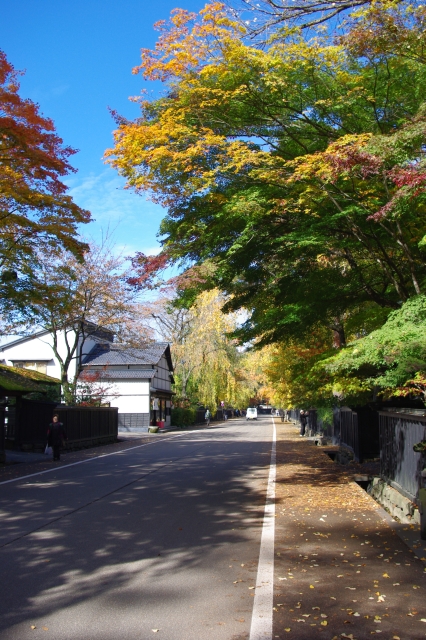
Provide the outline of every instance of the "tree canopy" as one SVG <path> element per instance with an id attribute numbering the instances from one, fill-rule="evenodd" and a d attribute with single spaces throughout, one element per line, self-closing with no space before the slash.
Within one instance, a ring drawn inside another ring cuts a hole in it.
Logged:
<path id="1" fill-rule="evenodd" d="M 339 389 L 348 400 L 359 401 L 362 396 L 370 400 L 378 394 L 385 396 L 417 394 L 426 399 L 426 296 L 420 295 L 410 299 L 399 309 L 392 312 L 383 326 L 367 335 L 353 342 L 346 348 L 331 357 L 322 360 L 317 367 L 318 375 L 328 375 L 335 389 Z"/>
<path id="2" fill-rule="evenodd" d="M 136 314 L 136 291 L 126 284 L 127 274 L 124 259 L 115 253 L 107 240 L 103 244 L 97 245 L 92 243 L 85 252 L 83 261 L 79 260 L 69 252 L 65 254 L 58 249 L 45 256 L 39 256 L 39 267 L 32 281 L 34 292 L 31 301 L 25 308 L 25 315 L 29 325 L 35 325 L 48 331 L 52 337 L 52 348 L 60 366 L 63 391 L 67 404 L 74 404 L 77 379 L 80 372 L 77 367 L 74 379 L 69 378 L 70 365 L 74 361 L 81 361 L 84 340 L 93 334 L 107 330 L 120 336 L 118 342 L 134 344 L 133 318 Z M 139 346 L 151 338 L 148 331 L 138 327 Z"/>
<path id="3" fill-rule="evenodd" d="M 76 151 L 64 145 L 62 139 L 56 134 L 54 124 L 51 120 L 42 116 L 37 105 L 29 99 L 23 99 L 19 94 L 18 73 L 7 59 L 5 54 L 0 50 L 0 253 L 1 289 L 3 304 L 17 294 L 25 300 L 31 292 L 27 280 L 37 268 L 38 256 L 58 247 L 81 259 L 86 246 L 78 237 L 78 225 L 90 222 L 90 213 L 78 207 L 67 193 L 68 189 L 61 179 L 74 170 L 68 160 Z"/>
<path id="4" fill-rule="evenodd" d="M 185 406 L 189 403 L 200 403 L 215 411 L 220 402 L 224 401 L 227 406 L 244 407 L 255 394 L 259 385 L 251 373 L 252 366 L 246 361 L 250 356 L 238 350 L 236 342 L 229 335 L 236 326 L 237 320 L 234 314 L 225 314 L 221 311 L 225 301 L 223 296 L 216 288 L 199 294 L 187 309 L 174 304 L 175 299 L 171 293 L 145 305 L 155 322 L 157 332 L 163 340 L 171 343 L 174 363 L 175 393 L 174 404 Z"/>
<path id="5" fill-rule="evenodd" d="M 424 58 L 426 7 L 408 2 L 395 3 L 370 3 L 353 14 L 337 37 L 320 28 L 314 33 L 289 26 L 281 28 L 266 46 L 258 47 L 246 41 L 244 27 L 227 13 L 221 3 L 208 4 L 198 16 L 179 9 L 173 12 L 170 23 L 157 25 L 161 32 L 155 51 L 142 50 L 142 64 L 133 71 L 166 84 L 166 94 L 155 100 L 140 99 L 141 116 L 133 122 L 118 118 L 114 149 L 107 152 L 108 160 L 136 191 L 146 191 L 169 209 L 160 231 L 164 239 L 162 260 L 202 265 L 207 260 L 216 268 L 210 286 L 217 286 L 228 295 L 227 309 L 247 308 L 249 319 L 239 331 L 241 341 L 261 337 L 260 344 L 308 334 L 319 325 L 331 327 L 345 344 L 344 324 L 367 305 L 383 321 L 381 309 L 397 309 L 401 303 L 422 292 L 425 275 L 423 239 L 426 235 L 424 189 L 426 176 L 423 157 L 426 111 L 423 101 L 426 80 Z"/>

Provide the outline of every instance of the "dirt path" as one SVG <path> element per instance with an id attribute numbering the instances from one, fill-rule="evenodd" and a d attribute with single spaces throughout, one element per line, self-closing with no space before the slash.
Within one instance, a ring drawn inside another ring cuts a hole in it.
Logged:
<path id="1" fill-rule="evenodd" d="M 361 640 L 375 636 L 388 640 L 426 638 L 426 543 L 421 544 L 423 559 L 419 560 L 382 517 L 383 509 L 348 476 L 344 469 L 333 462 L 321 449 L 299 437 L 297 428 L 292 425 L 277 423 L 276 541 L 275 559 L 274 638 L 307 639 L 320 637 L 328 640 L 346 638 Z"/>

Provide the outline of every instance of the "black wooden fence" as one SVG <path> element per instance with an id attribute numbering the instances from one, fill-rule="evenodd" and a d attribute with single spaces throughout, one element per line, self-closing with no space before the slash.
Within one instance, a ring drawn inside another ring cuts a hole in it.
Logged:
<path id="1" fill-rule="evenodd" d="M 426 415 L 416 415 L 416 412 L 409 413 L 386 411 L 378 411 L 380 428 L 381 468 L 381 476 L 389 483 L 411 500 L 416 502 L 419 490 L 422 485 L 421 473 L 423 466 L 422 454 L 413 451 L 413 445 L 426 439 Z"/>
<path id="2" fill-rule="evenodd" d="M 290 409 L 289 412 L 289 417 L 292 422 L 299 423 L 300 411 L 300 409 Z"/>
<path id="3" fill-rule="evenodd" d="M 314 408 L 309 410 L 304 410 L 308 412 L 307 413 L 306 433 L 310 435 L 315 435 L 319 427 L 318 422 L 317 412 Z M 289 410 L 289 419 L 297 424 L 300 424 L 300 409 L 293 409 Z"/>
<path id="4" fill-rule="evenodd" d="M 49 424 L 52 420 L 53 413 L 58 413 L 60 421 L 64 423 L 68 439 L 66 448 L 74 449 L 117 441 L 118 423 L 118 408 L 90 407 L 70 407 L 18 398 L 15 407 L 9 407 L 9 421 L 6 428 L 6 436 L 7 444 L 17 449 L 36 450 L 44 449 L 46 442 L 46 435 Z"/>
<path id="5" fill-rule="evenodd" d="M 378 412 L 367 407 L 361 407 L 353 409 L 346 407 L 342 407 L 334 411 L 334 436 L 339 443 L 346 446 L 353 452 L 354 458 L 358 462 L 379 457 L 380 453 L 379 424 Z"/>
<path id="6" fill-rule="evenodd" d="M 90 446 L 109 443 L 117 441 L 118 427 L 118 408 L 108 407 L 70 407 L 58 406 L 55 411 L 59 414 L 59 420 L 64 423 L 68 439 L 67 448 L 80 448 L 86 446 Z"/>

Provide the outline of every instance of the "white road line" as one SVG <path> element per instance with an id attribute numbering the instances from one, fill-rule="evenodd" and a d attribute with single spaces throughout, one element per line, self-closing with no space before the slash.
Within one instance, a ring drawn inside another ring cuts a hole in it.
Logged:
<path id="1" fill-rule="evenodd" d="M 273 434 L 269 475 L 261 539 L 256 585 L 249 640 L 271 640 L 273 632 L 273 597 L 274 575 L 274 546 L 275 524 L 275 490 L 276 468 L 276 428 L 273 420 Z"/>
<path id="2" fill-rule="evenodd" d="M 125 453 L 132 450 L 156 444 L 167 442 L 171 440 L 186 435 L 188 435 L 192 432 L 185 432 L 173 436 L 169 436 L 166 440 L 159 440 L 155 442 L 152 442 L 139 445 L 122 450 L 100 455 L 80 461 L 38 472 L 12 479 L 0 482 L 0 486 L 3 485 L 14 482 L 18 482 L 29 478 L 57 471 L 78 465 L 90 462 L 93 462 L 103 458 L 122 453 Z"/>

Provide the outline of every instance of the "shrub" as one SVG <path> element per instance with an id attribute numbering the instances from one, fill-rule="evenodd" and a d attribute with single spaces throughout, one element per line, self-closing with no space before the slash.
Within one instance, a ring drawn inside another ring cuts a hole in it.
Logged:
<path id="1" fill-rule="evenodd" d="M 183 408 L 177 407 L 172 409 L 171 414 L 171 424 L 178 427 L 183 427 L 191 425 L 195 423 L 196 415 L 196 410 L 193 408 Z"/>
<path id="2" fill-rule="evenodd" d="M 317 411 L 317 418 L 319 425 L 322 430 L 326 431 L 328 425 L 333 425 L 333 410 L 328 407 L 320 407 Z"/>

